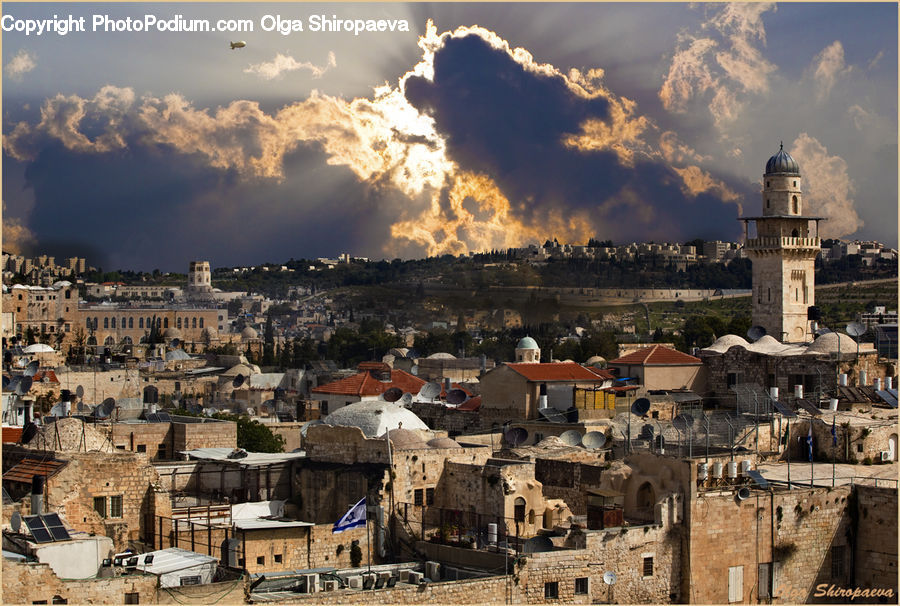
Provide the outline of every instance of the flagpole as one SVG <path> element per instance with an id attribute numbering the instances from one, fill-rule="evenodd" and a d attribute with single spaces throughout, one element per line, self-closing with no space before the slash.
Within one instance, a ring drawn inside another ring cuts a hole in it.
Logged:
<path id="1" fill-rule="evenodd" d="M 786 441 L 787 453 L 787 481 L 789 490 L 792 490 L 790 470 L 790 464 L 791 460 L 790 451 L 791 440 L 790 427 L 790 416 L 787 419 L 787 437 Z"/>
<path id="2" fill-rule="evenodd" d="M 368 569 L 368 573 L 371 573 L 371 551 L 369 535 L 368 512 L 368 502 L 366 505 L 366 529 L 367 551 Z M 374 582 L 373 584 L 373 590 L 374 588 Z"/>
<path id="3" fill-rule="evenodd" d="M 811 469 L 810 485 L 811 489 L 814 485 L 814 465 L 813 446 L 812 427 L 813 423 L 813 419 L 811 416 L 810 421 L 808 439 L 809 456 Z"/>

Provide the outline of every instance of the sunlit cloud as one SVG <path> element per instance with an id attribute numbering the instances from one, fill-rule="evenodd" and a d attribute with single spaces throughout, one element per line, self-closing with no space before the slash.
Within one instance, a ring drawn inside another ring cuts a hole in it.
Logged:
<path id="1" fill-rule="evenodd" d="M 3 251 L 13 254 L 22 254 L 26 252 L 30 246 L 36 243 L 36 239 L 33 232 L 21 223 L 19 219 L 11 217 L 7 214 L 6 202 L 3 200 L 2 207 L 3 220 L 2 223 L 2 235 Z"/>
<path id="2" fill-rule="evenodd" d="M 828 98 L 838 78 L 850 72 L 851 68 L 845 65 L 844 48 L 840 41 L 835 41 L 816 55 L 811 66 L 812 76 L 815 82 L 816 100 L 822 102 Z"/>
<path id="3" fill-rule="evenodd" d="M 285 73 L 300 70 L 304 70 L 309 71 L 314 78 L 320 78 L 330 69 L 336 66 L 336 60 L 334 52 L 328 52 L 328 62 L 323 66 L 318 66 L 310 62 L 300 62 L 288 55 L 277 53 L 275 57 L 272 61 L 252 64 L 243 71 L 246 73 L 255 74 L 266 80 L 271 80 L 282 77 Z"/>
<path id="4" fill-rule="evenodd" d="M 21 80 L 25 74 L 35 69 L 37 64 L 35 56 L 22 48 L 7 64 L 4 69 L 8 77 L 14 80 Z"/>

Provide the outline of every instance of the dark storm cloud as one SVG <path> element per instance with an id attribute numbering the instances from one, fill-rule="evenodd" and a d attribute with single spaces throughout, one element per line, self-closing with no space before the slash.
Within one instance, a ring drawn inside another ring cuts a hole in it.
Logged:
<path id="1" fill-rule="evenodd" d="M 696 196 L 685 193 L 684 180 L 658 157 L 651 154 L 635 154 L 633 166 L 624 165 L 614 150 L 583 150 L 566 143 L 566 137 L 579 134 L 588 120 L 611 123 L 610 100 L 604 96 L 579 95 L 562 75 L 544 73 L 528 68 L 502 49 L 493 46 L 477 35 L 447 38 L 435 55 L 433 81 L 415 76 L 406 79 L 406 96 L 412 105 L 434 117 L 438 131 L 446 138 L 448 153 L 462 169 L 490 175 L 510 201 L 517 218 L 532 224 L 550 207 L 558 211 L 589 211 L 596 234 L 616 240 L 647 239 L 649 233 L 658 239 L 677 240 L 708 232 L 726 237 L 739 235 L 736 207 L 709 193 Z M 731 189 L 741 188 L 729 183 Z"/>

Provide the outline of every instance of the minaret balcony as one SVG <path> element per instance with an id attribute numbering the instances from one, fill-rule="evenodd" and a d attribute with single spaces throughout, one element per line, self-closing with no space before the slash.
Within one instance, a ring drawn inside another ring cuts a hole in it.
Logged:
<path id="1" fill-rule="evenodd" d="M 792 250 L 815 250 L 817 251 L 821 249 L 821 239 L 817 237 L 816 238 L 804 237 L 786 237 L 764 236 L 746 240 L 745 248 L 748 250 L 779 250 L 783 249 Z"/>

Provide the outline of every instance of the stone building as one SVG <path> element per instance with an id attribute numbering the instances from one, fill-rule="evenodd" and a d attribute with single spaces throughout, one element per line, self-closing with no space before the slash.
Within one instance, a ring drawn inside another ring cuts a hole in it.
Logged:
<path id="1" fill-rule="evenodd" d="M 702 361 L 695 357 L 661 345 L 657 344 L 650 347 L 639 349 L 624 356 L 608 362 L 608 368 L 618 370 L 618 377 L 632 377 L 647 390 L 684 389 L 703 392 L 706 386 L 706 373 Z"/>
<path id="2" fill-rule="evenodd" d="M 805 342 L 811 334 L 807 311 L 815 302 L 814 261 L 821 247 L 817 224 L 824 218 L 803 215 L 800 169 L 798 163 L 782 148 L 768 160 L 764 176 L 762 216 L 742 217 L 745 228 L 745 249 L 752 262 L 752 321 L 754 325 L 763 327 L 767 334 L 782 342 Z M 750 223 L 755 223 L 755 235 L 750 233 Z M 815 231 L 810 229 L 811 222 L 815 222 Z"/>

